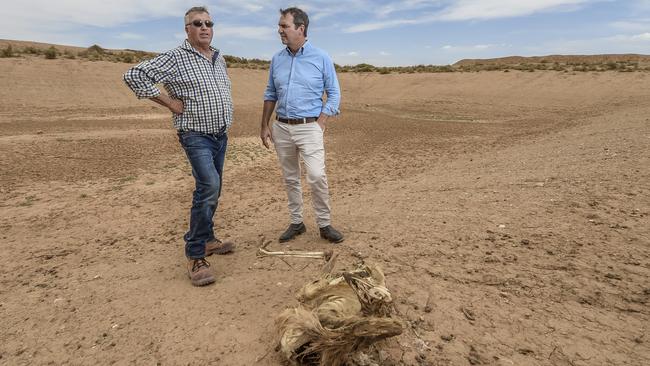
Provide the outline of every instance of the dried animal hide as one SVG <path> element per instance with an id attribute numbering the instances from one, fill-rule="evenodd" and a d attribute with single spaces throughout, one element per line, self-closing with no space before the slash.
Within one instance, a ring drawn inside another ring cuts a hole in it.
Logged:
<path id="1" fill-rule="evenodd" d="M 390 317 L 394 311 L 391 294 L 385 286 L 384 275 L 378 266 L 366 265 L 354 271 L 335 274 L 325 274 L 315 281 L 304 286 L 297 296 L 300 303 L 298 307 L 286 310 L 280 314 L 276 321 L 279 334 L 278 346 L 283 355 L 294 365 L 327 366 L 343 366 L 355 352 L 362 351 L 377 341 L 401 334 L 404 326 L 400 320 Z"/>

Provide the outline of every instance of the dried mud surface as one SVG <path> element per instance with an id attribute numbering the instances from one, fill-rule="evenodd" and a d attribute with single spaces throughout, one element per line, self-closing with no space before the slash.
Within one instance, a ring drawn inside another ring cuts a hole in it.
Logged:
<path id="1" fill-rule="evenodd" d="M 337 269 L 350 268 L 361 259 L 381 264 L 397 303 L 397 310 L 410 327 L 400 336 L 385 343 L 379 356 L 382 365 L 650 365 L 650 218 L 650 75 L 643 73 L 478 72 L 474 73 L 395 75 L 342 74 L 343 112 L 326 130 L 327 167 L 331 190 L 334 223 L 347 237 L 335 250 L 340 254 Z M 235 254 L 209 258 L 218 276 L 216 284 L 203 288 L 192 288 L 185 273 L 182 237 L 187 225 L 193 181 L 166 111 L 147 101 L 138 101 L 121 82 L 121 74 L 129 65 L 73 60 L 0 59 L 0 289 L 0 365 L 72 364 L 282 365 L 273 348 L 273 318 L 288 306 L 296 306 L 295 292 L 318 274 L 321 262 L 255 257 L 260 240 L 276 238 L 288 223 L 285 194 L 275 154 L 262 148 L 257 138 L 265 71 L 231 70 L 237 117 L 231 133 L 223 194 L 216 219 L 217 234 L 239 243 Z M 306 189 L 306 233 L 288 245 L 271 244 L 271 248 L 322 250 L 333 247 L 319 238 Z"/>

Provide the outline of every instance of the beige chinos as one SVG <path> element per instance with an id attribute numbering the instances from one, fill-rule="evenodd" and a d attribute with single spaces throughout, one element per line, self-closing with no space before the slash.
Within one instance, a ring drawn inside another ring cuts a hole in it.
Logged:
<path id="1" fill-rule="evenodd" d="M 303 223 L 303 202 L 302 195 L 300 157 L 304 163 L 307 175 L 307 182 L 310 186 L 313 205 L 318 226 L 322 228 L 330 225 L 330 211 L 328 186 L 325 168 L 325 152 L 323 140 L 323 131 L 317 122 L 298 124 L 290 124 L 274 121 L 272 128 L 275 148 L 283 173 L 285 185 L 288 197 L 288 205 L 292 224 Z"/>

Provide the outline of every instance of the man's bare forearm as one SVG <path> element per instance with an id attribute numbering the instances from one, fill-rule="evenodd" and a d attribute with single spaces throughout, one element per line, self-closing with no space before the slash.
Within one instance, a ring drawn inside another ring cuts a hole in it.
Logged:
<path id="1" fill-rule="evenodd" d="M 182 113 L 184 108 L 183 102 L 181 100 L 172 98 L 165 94 L 161 94 L 155 97 L 150 98 L 150 100 L 167 108 L 172 112 L 178 114 Z"/>
<path id="2" fill-rule="evenodd" d="M 159 104 L 168 108 L 170 107 L 171 98 L 167 95 L 162 93 L 157 96 L 149 99 L 153 101 L 158 104 Z"/>
<path id="3" fill-rule="evenodd" d="M 262 119 L 261 124 L 261 128 L 268 128 L 269 122 L 276 105 L 276 101 L 266 100 L 264 102 Z"/>
<path id="4" fill-rule="evenodd" d="M 322 112 L 321 112 L 318 118 L 318 122 L 319 121 L 324 123 L 327 122 L 327 121 L 330 116 Z"/>

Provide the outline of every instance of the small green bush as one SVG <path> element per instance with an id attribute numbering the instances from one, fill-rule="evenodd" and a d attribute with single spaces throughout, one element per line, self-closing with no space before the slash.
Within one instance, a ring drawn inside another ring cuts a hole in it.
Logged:
<path id="1" fill-rule="evenodd" d="M 28 47 L 26 47 L 23 51 L 23 53 L 37 55 L 43 54 L 43 50 L 30 46 Z"/>
<path id="2" fill-rule="evenodd" d="M 10 44 L 6 46 L 6 48 L 0 51 L 0 57 L 5 58 L 14 57 L 14 52 L 11 44 Z"/>
<path id="3" fill-rule="evenodd" d="M 46 59 L 56 59 L 58 54 L 57 49 L 53 46 L 52 46 L 46 50 L 44 54 Z"/>
<path id="4" fill-rule="evenodd" d="M 135 62 L 135 56 L 131 53 L 122 52 L 118 55 L 118 59 L 122 62 L 127 63 L 131 63 Z"/>

